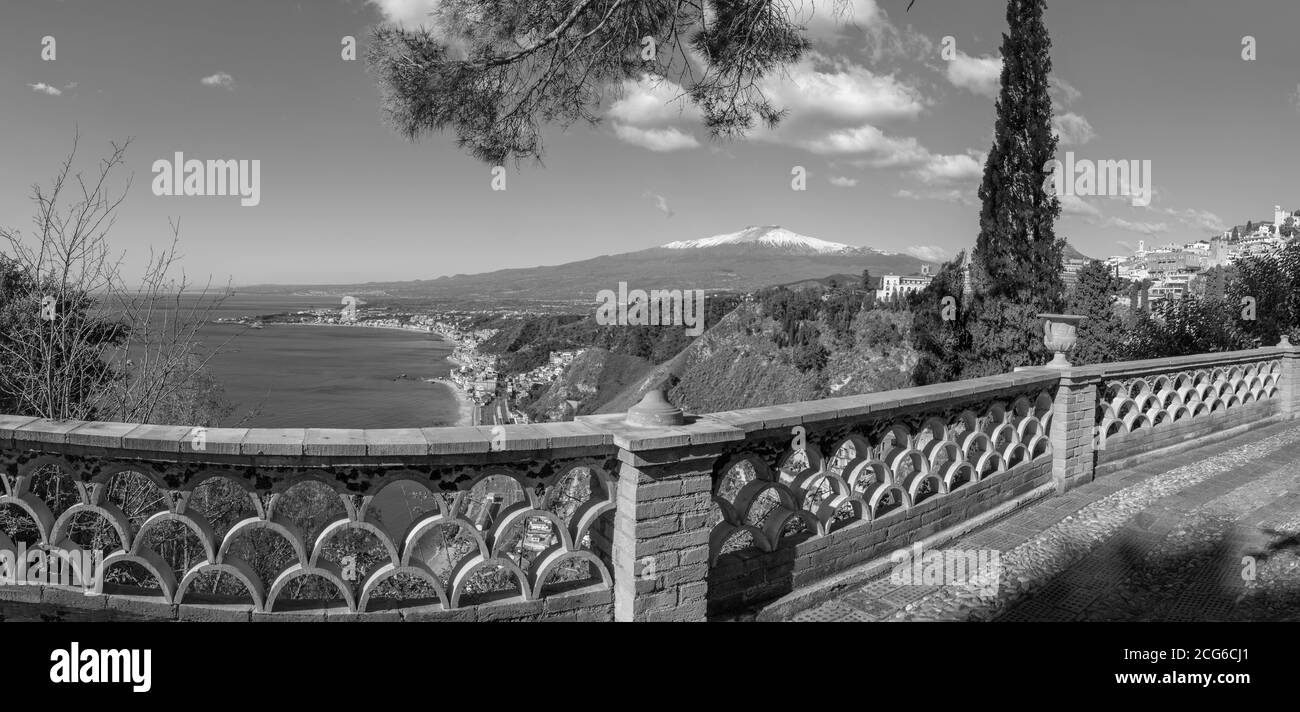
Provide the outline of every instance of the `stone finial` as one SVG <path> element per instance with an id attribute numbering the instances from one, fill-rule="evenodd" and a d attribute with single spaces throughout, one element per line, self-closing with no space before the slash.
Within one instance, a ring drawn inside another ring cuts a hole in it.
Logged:
<path id="1" fill-rule="evenodd" d="M 628 411 L 625 422 L 630 425 L 642 427 L 659 427 L 685 424 L 684 412 L 670 403 L 662 389 L 655 389 L 646 393 L 642 400 Z"/>
<path id="2" fill-rule="evenodd" d="M 1278 347 L 1288 348 L 1293 346 L 1289 339 L 1289 334 L 1282 334 Z"/>

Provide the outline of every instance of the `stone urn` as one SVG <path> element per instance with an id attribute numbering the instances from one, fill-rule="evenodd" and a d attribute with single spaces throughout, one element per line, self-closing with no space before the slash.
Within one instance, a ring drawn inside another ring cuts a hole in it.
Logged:
<path id="1" fill-rule="evenodd" d="M 1077 325 L 1088 317 L 1076 315 L 1054 314 L 1039 314 L 1038 316 L 1044 319 L 1044 343 L 1047 348 L 1055 352 L 1053 360 L 1048 363 L 1046 367 L 1057 368 L 1067 368 L 1071 366 L 1066 357 L 1066 353 L 1073 348 L 1077 340 Z"/>
<path id="2" fill-rule="evenodd" d="M 663 390 L 656 389 L 647 392 L 641 402 L 631 408 L 627 413 L 625 422 L 630 425 L 642 427 L 665 427 L 682 424 L 686 421 L 682 410 L 672 405 L 667 399 Z"/>

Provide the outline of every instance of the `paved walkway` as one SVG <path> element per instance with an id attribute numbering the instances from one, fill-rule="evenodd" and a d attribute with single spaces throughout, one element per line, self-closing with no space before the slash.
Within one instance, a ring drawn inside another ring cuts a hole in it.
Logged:
<path id="1" fill-rule="evenodd" d="M 943 547 L 950 550 L 997 550 L 1001 566 L 998 586 L 981 589 L 971 585 L 901 585 L 888 575 L 838 593 L 834 598 L 792 615 L 795 621 L 993 620 L 1005 621 L 1107 620 L 1111 621 L 1300 620 L 1300 425 L 1288 422 L 1210 446 L 1159 459 L 1124 472 L 1110 474 L 1062 496 L 1048 498 Z"/>

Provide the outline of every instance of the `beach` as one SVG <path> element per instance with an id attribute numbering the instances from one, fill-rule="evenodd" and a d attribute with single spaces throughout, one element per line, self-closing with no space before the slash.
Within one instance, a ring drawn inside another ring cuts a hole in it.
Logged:
<path id="1" fill-rule="evenodd" d="M 476 405 L 468 395 L 452 381 L 446 378 L 432 378 L 427 381 L 442 385 L 450 390 L 457 402 L 459 416 L 455 425 L 460 426 L 474 426 L 474 416 Z"/>

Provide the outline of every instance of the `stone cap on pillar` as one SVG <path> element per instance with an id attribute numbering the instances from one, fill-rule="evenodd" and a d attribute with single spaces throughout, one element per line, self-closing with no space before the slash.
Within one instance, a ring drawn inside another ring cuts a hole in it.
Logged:
<path id="1" fill-rule="evenodd" d="M 642 427 L 660 427 L 685 424 L 685 416 L 683 410 L 672 405 L 667 399 L 663 390 L 655 389 L 646 393 L 642 400 L 628 411 L 625 422 L 630 425 Z"/>

